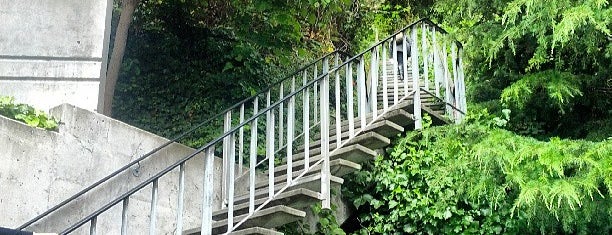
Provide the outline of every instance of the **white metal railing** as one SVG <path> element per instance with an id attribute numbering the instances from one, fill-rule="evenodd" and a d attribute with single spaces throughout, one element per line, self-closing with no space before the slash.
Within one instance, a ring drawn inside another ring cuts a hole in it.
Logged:
<path id="1" fill-rule="evenodd" d="M 89 222 L 91 234 L 95 234 L 98 216 L 122 202 L 121 233 L 128 234 L 128 206 L 131 195 L 151 185 L 151 197 L 149 231 L 155 235 L 157 222 L 158 180 L 174 169 L 179 168 L 176 232 L 183 231 L 184 192 L 186 181 L 184 172 L 186 166 L 201 157 L 204 164 L 202 183 L 203 190 L 200 227 L 202 234 L 212 234 L 213 225 L 214 177 L 222 177 L 221 195 L 227 219 L 224 231 L 228 233 L 235 230 L 279 195 L 296 184 L 310 172 L 320 167 L 321 196 L 324 208 L 330 208 L 330 192 L 332 177 L 330 170 L 330 156 L 347 145 L 370 125 L 380 119 L 387 111 L 402 107 L 407 103 L 411 105 L 416 129 L 422 128 L 421 107 L 423 103 L 422 94 L 431 95 L 434 101 L 443 102 L 445 115 L 459 123 L 466 111 L 461 52 L 461 45 L 447 37 L 445 31 L 426 19 L 422 19 L 390 36 L 361 53 L 350 58 L 339 55 L 323 58 L 320 63 L 278 83 L 277 88 L 269 90 L 223 113 L 223 133 L 182 159 L 159 172 L 61 233 L 66 235 Z M 234 211 L 238 199 L 248 202 L 248 215 L 234 222 Z M 213 166 L 215 154 L 223 157 L 222 175 L 215 175 Z M 274 169 L 280 165 L 287 165 L 284 179 L 277 181 Z M 236 180 L 248 178 L 248 188 L 236 188 Z M 304 163 L 303 170 L 294 173 L 294 165 L 299 161 Z M 320 145 L 316 151 L 310 147 L 318 137 Z M 266 199 L 261 203 L 255 203 L 258 198 Z M 410 56 L 397 51 L 406 52 L 410 49 Z M 450 45 L 450 57 L 446 52 Z"/>

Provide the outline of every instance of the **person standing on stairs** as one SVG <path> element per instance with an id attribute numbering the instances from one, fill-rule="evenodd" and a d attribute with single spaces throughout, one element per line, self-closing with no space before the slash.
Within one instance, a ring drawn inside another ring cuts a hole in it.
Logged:
<path id="1" fill-rule="evenodd" d="M 401 32 L 395 36 L 396 53 L 395 57 L 398 65 L 398 69 L 400 77 L 400 80 L 403 80 L 404 76 L 403 75 L 403 62 L 404 64 L 403 57 L 403 52 L 404 54 L 403 47 L 403 40 L 404 36 L 403 32 Z M 409 38 L 407 38 L 406 41 L 406 50 L 408 61 L 410 61 L 411 49 L 411 42 Z"/>

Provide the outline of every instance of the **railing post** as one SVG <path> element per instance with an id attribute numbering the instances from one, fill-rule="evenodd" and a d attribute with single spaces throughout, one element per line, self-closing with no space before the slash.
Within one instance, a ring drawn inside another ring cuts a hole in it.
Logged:
<path id="1" fill-rule="evenodd" d="M 422 41 L 421 45 L 422 47 L 423 67 L 424 65 L 423 75 L 425 88 L 428 92 L 429 90 L 429 76 L 428 78 L 429 73 L 429 69 L 428 62 L 429 58 L 427 54 L 428 47 L 427 46 L 427 28 L 425 23 L 422 23 Z"/>
<path id="2" fill-rule="evenodd" d="M 284 145 L 284 102 L 279 103 L 279 108 L 278 127 L 279 125 L 278 134 L 279 137 L 278 146 L 279 151 Z M 280 84 L 280 95 L 279 100 L 282 100 L 284 97 L 284 85 L 282 81 Z"/>
<path id="3" fill-rule="evenodd" d="M 213 207 L 214 187 L 213 183 L 214 169 L 214 146 L 210 146 L 205 150 L 204 163 L 203 191 L 202 206 L 202 214 L 201 235 L 212 235 L 212 215 Z M 182 230 L 177 232 L 182 233 Z"/>
<path id="4" fill-rule="evenodd" d="M 353 85 L 352 64 L 351 62 L 348 62 L 346 66 L 346 78 L 347 100 L 347 111 L 349 131 L 349 137 L 351 138 L 355 135 L 354 128 L 354 101 L 353 103 L 354 98 Z"/>
<path id="5" fill-rule="evenodd" d="M 269 109 L 266 114 L 267 118 L 266 131 L 266 156 L 268 159 L 268 190 L 269 188 L 268 195 L 271 199 L 274 195 L 274 154 L 275 150 L 274 149 L 274 133 L 275 117 L 273 109 Z M 268 90 L 267 97 L 267 107 L 270 107 L 271 103 L 271 94 Z"/>
<path id="6" fill-rule="evenodd" d="M 331 175 L 330 171 L 329 148 L 329 122 L 330 118 L 329 109 L 329 67 L 328 60 L 324 58 L 323 65 L 323 72 L 324 76 L 321 83 L 321 114 L 321 122 L 320 126 L 321 130 L 321 155 L 323 159 L 322 167 L 321 180 L 321 189 L 323 197 L 322 207 L 326 209 L 331 209 L 331 202 L 330 195 L 331 191 L 330 186 L 331 182 L 330 181 Z"/>
<path id="7" fill-rule="evenodd" d="M 128 217 L 129 201 L 129 197 L 123 199 L 122 216 L 121 231 L 121 235 L 127 235 L 128 221 Z"/>
<path id="8" fill-rule="evenodd" d="M 235 153 L 235 132 L 232 132 L 229 136 L 230 144 L 229 142 L 230 160 L 228 167 L 229 171 L 228 177 L 229 175 L 228 182 L 228 212 L 227 221 L 228 223 L 227 228 L 227 232 L 232 231 L 233 226 L 233 222 L 234 216 L 233 217 L 234 209 L 234 195 L 235 197 L 234 191 L 235 183 L 234 185 L 235 177 L 235 158 L 236 154 Z"/>
<path id="9" fill-rule="evenodd" d="M 420 89 L 419 80 L 418 55 L 417 34 L 417 27 L 413 26 L 411 30 L 411 40 L 412 46 L 411 50 L 412 64 L 412 81 L 413 89 L 415 89 L 413 103 L 414 109 L 415 129 L 417 130 L 422 128 L 421 105 Z"/>
<path id="10" fill-rule="evenodd" d="M 461 106 L 461 110 L 462 110 L 464 114 L 461 114 L 462 120 L 467 113 L 466 92 L 463 63 L 463 49 L 460 45 L 458 53 L 459 80 L 461 85 L 459 90 L 461 99 L 460 100 Z"/>
<path id="11" fill-rule="evenodd" d="M 152 195 L 150 213 L 150 219 L 149 234 L 151 235 L 155 235 L 156 233 L 157 212 L 158 191 L 158 181 L 157 179 L 153 181 L 152 188 Z"/>
<path id="12" fill-rule="evenodd" d="M 388 101 L 388 81 L 387 60 L 388 62 L 387 55 L 387 50 L 384 42 L 382 45 L 382 71 L 383 69 L 382 76 L 382 83 L 383 89 L 382 87 L 383 93 L 383 109 L 385 113 L 387 111 L 389 106 Z"/>
<path id="13" fill-rule="evenodd" d="M 238 174 L 242 176 L 243 170 L 243 161 L 244 141 L 244 126 L 241 126 L 239 130 L 239 134 L 238 141 L 239 141 L 238 146 Z M 239 122 L 241 125 L 244 121 L 245 117 L 245 105 L 244 103 L 240 105 L 240 111 Z"/>
<path id="14" fill-rule="evenodd" d="M 256 183 L 255 167 L 257 163 L 257 144 L 258 130 L 257 126 L 259 118 L 255 117 L 251 125 L 250 148 L 249 171 L 249 215 L 252 215 L 254 213 L 255 205 L 254 200 L 255 202 L 255 181 Z M 255 97 L 253 107 L 253 115 L 256 116 L 258 111 L 258 107 L 259 97 Z"/>
<path id="15" fill-rule="evenodd" d="M 185 163 L 181 163 L 179 167 L 179 188 L 177 193 L 178 195 L 177 210 L 176 229 L 177 233 L 182 233 L 183 229 L 183 213 L 184 205 L 185 173 Z"/>
<path id="16" fill-rule="evenodd" d="M 402 55 L 402 69 L 403 73 L 402 77 L 404 85 L 404 96 L 402 97 L 407 97 L 409 93 L 408 84 L 408 73 L 407 71 L 408 65 L 407 46 L 408 48 L 407 36 L 405 32 L 403 32 L 402 45 L 403 52 Z M 416 48 L 411 48 L 411 60 L 414 61 L 414 57 Z M 411 37 L 411 45 L 414 45 L 416 37 Z M 416 68 L 412 62 L 412 64 L 413 71 L 415 67 Z M 414 27 L 412 27 L 411 32 L 414 32 Z M 412 79 L 418 79 L 413 76 L 412 75 Z M 413 89 L 418 89 L 414 87 L 413 87 Z"/>
<path id="17" fill-rule="evenodd" d="M 286 150 L 287 162 L 287 184 L 290 184 L 293 176 L 292 167 L 293 144 L 295 121 L 294 123 L 295 115 L 295 95 L 290 97 L 288 106 L 287 127 L 287 145 Z M 291 93 L 295 92 L 295 79 L 293 76 L 291 86 Z"/>
<path id="18" fill-rule="evenodd" d="M 439 48 L 437 42 L 435 27 L 432 27 L 432 41 L 433 49 L 434 71 L 435 95 L 440 98 L 440 85 L 443 81 L 443 69 L 440 61 Z"/>
<path id="19" fill-rule="evenodd" d="M 360 118 L 360 125 L 362 129 L 365 127 L 366 123 L 366 109 L 367 105 L 366 94 L 365 68 L 365 58 L 366 57 L 362 56 L 360 58 L 357 77 L 358 95 L 359 100 L 358 101 L 358 108 L 359 113 L 358 114 Z"/>
<path id="20" fill-rule="evenodd" d="M 444 41 L 443 44 L 443 58 L 442 63 L 444 71 L 444 81 L 445 93 L 444 98 L 446 109 L 446 114 L 454 118 L 453 111 L 451 104 L 451 99 L 452 93 L 450 89 L 450 83 L 449 79 L 450 73 L 448 66 L 448 58 L 446 41 Z"/>
<path id="21" fill-rule="evenodd" d="M 393 105 L 397 104 L 399 100 L 399 91 L 398 72 L 399 66 L 398 68 L 397 51 L 397 35 L 393 37 L 392 46 L 393 66 L 392 71 L 393 69 L 393 87 L 394 85 L 393 94 Z"/>
<path id="22" fill-rule="evenodd" d="M 335 146 L 339 146 L 341 142 L 342 136 L 341 137 L 342 132 L 341 127 L 341 101 L 340 74 L 340 68 L 338 68 L 339 62 L 338 58 L 336 58 L 335 65 L 334 67 L 336 67 L 335 74 L 335 87 L 334 91 L 335 103 L 335 113 L 336 141 L 337 145 Z"/>
<path id="23" fill-rule="evenodd" d="M 371 51 L 370 78 L 371 83 L 370 86 L 370 97 L 369 101 L 370 105 L 370 111 L 372 114 L 372 120 L 376 119 L 377 113 L 377 97 L 378 93 L 377 89 L 378 83 L 378 50 L 375 46 Z"/>
<path id="24" fill-rule="evenodd" d="M 222 207 L 225 207 L 227 204 L 228 195 L 227 194 L 227 189 L 229 186 L 228 177 L 229 179 L 229 172 L 228 168 L 230 163 L 230 159 L 229 152 L 230 144 L 229 135 L 223 139 L 223 166 L 222 189 L 222 196 L 223 202 Z M 227 133 L 231 128 L 231 123 L 232 115 L 231 110 L 226 112 L 224 120 L 224 128 L 223 133 Z"/>
<path id="25" fill-rule="evenodd" d="M 305 170 L 309 168 L 310 161 L 309 157 L 310 145 L 309 140 L 310 142 L 310 119 L 309 121 L 310 115 L 310 97 L 309 93 L 310 91 L 310 87 L 306 87 L 303 91 L 304 92 L 303 103 L 303 124 L 304 152 L 304 168 Z M 307 71 L 304 71 L 303 80 L 303 86 L 306 86 L 307 82 Z"/>
<path id="26" fill-rule="evenodd" d="M 454 99 L 453 105 L 455 105 L 455 107 L 460 107 L 459 102 L 459 83 L 458 78 L 457 63 L 456 44 L 452 42 L 451 47 L 451 55 L 453 72 L 453 76 L 454 96 L 453 95 Z M 455 115 L 455 123 L 460 123 L 460 113 L 456 110 L 454 111 Z"/>

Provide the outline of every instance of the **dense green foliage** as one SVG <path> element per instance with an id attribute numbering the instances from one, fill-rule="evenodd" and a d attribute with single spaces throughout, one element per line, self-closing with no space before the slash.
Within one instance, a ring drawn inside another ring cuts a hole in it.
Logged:
<path id="1" fill-rule="evenodd" d="M 511 109 L 517 114 L 510 123 L 509 129 L 518 133 L 543 138 L 555 136 L 574 138 L 596 137 L 588 135 L 602 122 L 609 123 L 612 116 L 612 84 L 611 78 L 612 50 L 611 38 L 612 10 L 608 1 L 602 0 L 554 0 L 550 1 L 536 0 L 517 0 L 507 1 L 444 0 L 421 2 L 415 9 L 416 14 L 431 17 L 440 23 L 465 45 L 469 95 L 473 103 L 485 103 L 490 110 L 498 110 L 505 107 Z M 612 130 L 607 126 L 608 133 Z"/>
<path id="2" fill-rule="evenodd" d="M 523 137 L 496 127 L 502 123 L 489 117 L 486 112 L 477 114 L 468 124 L 430 128 L 421 131 L 408 133 L 397 141 L 387 154 L 378 158 L 369 169 L 358 173 L 346 193 L 358 208 L 362 228 L 359 234 L 402 233 L 433 234 L 609 234 L 612 230 L 612 139 L 599 142 L 554 139 L 544 142 L 528 137 Z"/>
<path id="3" fill-rule="evenodd" d="M 42 128 L 48 130 L 56 130 L 58 125 L 57 121 L 53 118 L 48 116 L 45 112 L 35 109 L 31 106 L 26 104 L 18 104 L 14 103 L 14 98 L 6 96 L 0 96 L 0 115 L 16 120 L 23 122 L 30 126 Z"/>
<path id="4" fill-rule="evenodd" d="M 114 105 L 114 116 L 123 121 L 167 137 L 171 137 L 188 129 L 242 99 L 250 96 L 272 82 L 291 72 L 306 61 L 335 49 L 334 43 L 349 40 L 340 40 L 352 31 L 332 26 L 339 25 L 350 19 L 352 2 L 319 0 L 307 1 L 283 1 L 269 0 L 261 1 L 239 0 L 226 1 L 212 0 L 165 0 L 161 1 L 143 1 L 138 8 L 131 28 L 122 71 L 118 83 Z M 203 135 L 211 134 L 213 130 L 203 130 Z"/>

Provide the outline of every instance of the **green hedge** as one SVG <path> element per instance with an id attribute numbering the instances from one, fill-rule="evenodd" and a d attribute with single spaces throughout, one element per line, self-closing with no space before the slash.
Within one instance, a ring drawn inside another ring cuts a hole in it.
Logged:
<path id="1" fill-rule="evenodd" d="M 14 97 L 0 96 L 0 115 L 25 123 L 30 126 L 42 128 L 48 130 L 56 130 L 58 126 L 58 122 L 44 112 L 36 109 L 29 105 L 25 104 L 18 104 L 14 103 Z"/>

